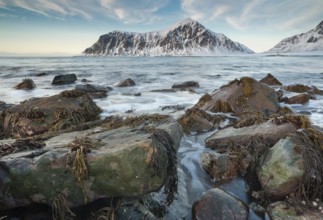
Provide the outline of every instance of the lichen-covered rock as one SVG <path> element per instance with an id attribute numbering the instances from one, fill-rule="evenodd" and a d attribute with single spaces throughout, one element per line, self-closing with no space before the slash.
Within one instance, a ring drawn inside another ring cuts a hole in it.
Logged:
<path id="1" fill-rule="evenodd" d="M 287 137 L 280 140 L 271 148 L 269 150 L 264 162 L 263 163 L 258 172 L 258 177 L 261 184 L 266 192 L 271 198 L 275 199 L 279 199 L 283 198 L 293 192 L 294 192 L 297 187 L 302 179 L 305 171 L 305 167 L 303 158 L 301 154 L 301 150 L 296 141 L 293 137 Z"/>
<path id="2" fill-rule="evenodd" d="M 254 78 L 244 77 L 239 80 L 232 81 L 229 84 L 222 87 L 208 96 L 203 96 L 195 106 L 203 110 L 214 112 L 232 112 L 239 115 L 245 112 L 261 112 L 267 115 L 275 113 L 279 110 L 279 104 L 277 100 L 276 92 L 268 86 L 255 80 Z"/>
<path id="3" fill-rule="evenodd" d="M 24 79 L 22 82 L 15 86 L 16 89 L 21 90 L 31 90 L 35 88 L 36 86 L 33 80 L 31 79 Z"/>
<path id="4" fill-rule="evenodd" d="M 192 213 L 192 219 L 199 220 L 222 219 L 248 219 L 249 210 L 248 212 L 248 206 L 241 201 L 237 199 L 221 189 L 215 188 L 210 190 L 203 194 L 201 198 L 193 204 Z"/>
<path id="5" fill-rule="evenodd" d="M 101 110 L 92 100 L 88 95 L 78 91 L 72 90 L 68 91 L 65 91 L 58 95 L 30 100 L 25 101 L 20 104 L 7 109 L 3 113 L 3 130 L 13 137 L 26 137 L 44 133 L 48 131 L 52 131 L 63 130 L 72 126 L 79 125 L 86 122 L 99 119 L 99 115 Z"/>
<path id="6" fill-rule="evenodd" d="M 144 195 L 154 191 L 158 191 L 163 185 L 166 195 L 167 203 L 171 203 L 177 188 L 177 171 L 176 154 L 182 134 L 181 126 L 174 120 L 169 117 L 146 117 L 116 121 L 88 130 L 62 134 L 45 141 L 45 146 L 32 150 L 27 150 L 7 155 L 0 158 L 0 210 L 36 203 L 52 204 L 52 200 L 58 195 L 63 195 L 69 207 L 78 206 L 105 197 L 132 197 Z"/>
<path id="7" fill-rule="evenodd" d="M 76 75 L 74 74 L 67 74 L 63 75 L 59 75 L 55 76 L 53 80 L 52 81 L 52 85 L 61 85 L 70 84 L 74 83 L 77 79 Z"/>
<path id="8" fill-rule="evenodd" d="M 264 83 L 271 86 L 282 86 L 282 83 L 276 78 L 271 74 L 269 73 L 270 74 L 266 74 L 268 75 L 259 81 L 259 82 Z"/>
<path id="9" fill-rule="evenodd" d="M 322 220 L 322 214 L 320 210 L 310 209 L 302 208 L 300 207 L 296 208 L 296 207 L 286 203 L 286 202 L 281 201 L 270 204 L 268 207 L 268 213 L 271 219 L 274 220 L 283 220 L 287 219 L 296 220 Z"/>

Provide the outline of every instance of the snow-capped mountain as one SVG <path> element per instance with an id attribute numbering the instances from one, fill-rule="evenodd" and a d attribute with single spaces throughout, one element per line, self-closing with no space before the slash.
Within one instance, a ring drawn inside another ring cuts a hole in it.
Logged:
<path id="1" fill-rule="evenodd" d="M 253 51 L 240 43 L 234 42 L 223 34 L 219 33 L 215 33 L 206 28 L 198 22 L 188 18 L 165 30 L 156 32 L 138 33 L 115 31 L 100 36 L 98 41 L 88 48 L 82 53 L 85 55 L 96 55 L 119 56 L 199 56 L 206 56 L 230 54 L 245 54 L 254 53 Z"/>
<path id="2" fill-rule="evenodd" d="M 321 21 L 315 28 L 305 33 L 286 38 L 281 41 L 275 46 L 267 52 L 270 53 L 294 53 L 305 52 L 322 51 L 323 53 L 323 21 Z"/>

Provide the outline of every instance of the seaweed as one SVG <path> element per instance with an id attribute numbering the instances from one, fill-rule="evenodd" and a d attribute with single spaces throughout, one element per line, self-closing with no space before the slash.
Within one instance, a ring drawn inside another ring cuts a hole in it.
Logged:
<path id="1" fill-rule="evenodd" d="M 52 219 L 54 220 L 58 220 L 73 219 L 72 217 L 76 216 L 75 215 L 69 208 L 66 200 L 64 195 L 61 193 L 57 193 L 52 199 Z"/>
<path id="2" fill-rule="evenodd" d="M 241 78 L 241 79 L 239 83 L 242 83 L 243 87 L 243 95 L 246 97 L 250 97 L 253 93 L 252 84 L 254 80 L 255 79 L 253 79 L 249 77 L 245 77 Z"/>
<path id="3" fill-rule="evenodd" d="M 279 116 L 273 116 L 272 119 L 272 123 L 279 125 L 285 123 L 290 123 L 294 124 L 297 128 L 307 128 L 311 126 L 311 122 L 309 118 L 307 116 L 303 115 L 289 114 L 285 114 L 287 115 Z"/>
<path id="4" fill-rule="evenodd" d="M 159 154 L 158 150 L 154 148 L 154 152 L 151 159 L 150 164 L 154 171 L 154 176 L 161 176 L 164 167 L 165 166 L 161 165 L 166 163 L 166 181 L 164 185 L 164 193 L 166 196 L 166 204 L 169 205 L 173 202 L 175 194 L 177 193 L 178 180 L 177 169 L 177 156 L 176 151 L 174 147 L 174 143 L 170 135 L 166 131 L 159 129 L 149 129 L 149 132 L 152 133 L 152 136 L 165 147 L 167 154 L 167 161 Z"/>
<path id="5" fill-rule="evenodd" d="M 115 213 L 116 215 L 116 209 L 111 207 L 106 207 L 102 208 L 94 213 L 92 213 L 92 216 L 87 220 L 115 220 L 116 218 Z"/>
<path id="6" fill-rule="evenodd" d="M 239 128 L 248 126 L 261 124 L 268 120 L 268 119 L 265 115 L 260 112 L 248 112 L 243 114 L 242 114 L 239 120 L 235 122 L 233 126 L 236 128 Z"/>
<path id="7" fill-rule="evenodd" d="M 212 97 L 207 93 L 202 96 L 194 107 L 200 108 L 206 104 L 204 103 L 206 103 L 211 100 L 212 100 Z"/>
<path id="8" fill-rule="evenodd" d="M 300 131 L 293 135 L 296 140 L 297 145 L 298 149 L 302 155 L 304 161 L 305 169 L 303 179 L 300 183 L 298 188 L 296 191 L 296 196 L 301 197 L 309 203 L 309 199 L 310 200 L 318 198 L 323 199 L 323 133 L 312 128 L 307 128 Z"/>
<path id="9" fill-rule="evenodd" d="M 86 154 L 92 151 L 90 150 L 92 149 L 96 149 L 100 145 L 100 141 L 95 142 L 89 138 L 87 137 L 83 137 L 85 138 L 76 138 L 74 141 L 67 145 L 67 147 L 71 149 L 71 152 L 75 152 L 76 153 L 72 154 L 72 159 L 69 153 L 67 156 L 66 163 L 66 171 L 64 172 L 68 172 L 68 171 L 71 166 L 71 160 L 72 162 L 72 173 L 80 187 L 81 187 L 84 195 L 84 201 L 86 204 L 87 200 L 87 199 L 85 195 L 86 193 L 86 182 L 88 178 L 88 170 L 86 162 Z"/>
<path id="10" fill-rule="evenodd" d="M 84 95 L 85 95 L 85 93 L 79 90 L 78 90 L 72 89 L 74 90 L 66 90 L 62 92 L 61 93 L 62 96 L 68 98 L 78 98 Z"/>
<path id="11" fill-rule="evenodd" d="M 44 120 L 45 114 L 42 110 L 36 107 L 33 107 L 35 108 L 29 109 L 28 108 L 27 112 L 24 112 L 24 116 L 29 119 L 39 119 Z"/>
<path id="12" fill-rule="evenodd" d="M 230 104 L 227 101 L 217 100 L 215 104 L 214 105 L 210 110 L 212 112 L 221 112 L 226 113 L 233 112 L 233 109 L 232 109 Z"/>
<path id="13" fill-rule="evenodd" d="M 7 155 L 14 153 L 21 152 L 26 150 L 30 150 L 39 149 L 45 146 L 45 144 L 43 141 L 28 139 L 17 139 L 14 143 L 10 144 L 0 144 L 0 158 Z"/>

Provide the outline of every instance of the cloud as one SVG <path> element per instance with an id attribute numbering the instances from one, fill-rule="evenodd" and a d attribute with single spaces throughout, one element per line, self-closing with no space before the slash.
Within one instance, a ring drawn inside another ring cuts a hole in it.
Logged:
<path id="1" fill-rule="evenodd" d="M 200 1 L 192 0 L 180 0 L 182 10 L 186 15 L 197 19 L 202 22 L 207 22 L 214 21 L 222 24 L 225 23 L 237 30 L 244 31 L 255 28 L 259 28 L 262 29 L 268 26 L 282 29 L 287 28 L 291 29 L 296 25 L 300 25 L 300 23 L 313 22 L 313 19 L 322 19 L 323 0 L 310 0 L 306 1 L 302 0 L 283 0 L 285 1 L 277 0 L 246 0 L 242 1 L 230 0 L 198 0 Z"/>
<path id="2" fill-rule="evenodd" d="M 90 1 L 86 0 L 32 0 L 0 0 L 0 8 L 18 7 L 48 17 L 54 17 L 79 16 L 85 19 L 90 20 L 96 17 L 112 18 L 126 23 L 130 23 L 147 22 L 152 19 L 156 19 L 155 12 L 167 5 L 171 0 L 157 0 L 153 1 L 147 0 L 139 0 L 135 1 L 131 0 L 94 0 Z"/>

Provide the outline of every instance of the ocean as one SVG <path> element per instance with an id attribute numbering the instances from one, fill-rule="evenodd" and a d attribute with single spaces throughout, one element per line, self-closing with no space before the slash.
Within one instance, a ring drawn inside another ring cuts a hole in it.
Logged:
<path id="1" fill-rule="evenodd" d="M 153 113 L 169 114 L 177 118 L 197 102 L 202 95 L 213 91 L 235 79 L 245 76 L 249 76 L 259 80 L 270 73 L 285 85 L 298 83 L 315 86 L 323 91 L 323 56 L 282 56 L 246 55 L 244 56 L 202 57 L 73 57 L 22 57 L 0 58 L 0 100 L 10 104 L 16 104 L 27 99 L 54 95 L 68 89 L 73 89 L 75 84 L 56 86 L 50 85 L 55 75 L 75 73 L 78 79 L 76 84 L 81 84 L 82 79 L 90 80 L 92 84 L 113 87 L 106 98 L 94 100 L 103 109 L 102 118 L 113 115 L 119 115 L 123 116 Z M 177 201 L 187 200 L 188 206 L 186 219 L 190 219 L 190 206 L 200 197 L 202 193 L 213 187 L 214 183 L 204 172 L 199 164 L 200 153 L 205 151 L 204 139 L 213 132 L 200 135 L 184 135 L 178 154 L 178 161 L 180 168 L 183 172 L 186 180 L 184 185 L 178 186 L 186 193 L 178 194 L 179 198 L 172 206 L 175 211 Z M 308 115 L 313 124 L 323 128 L 323 96 L 316 95 L 316 100 L 312 100 L 303 105 L 298 104 L 288 105 L 293 111 Z M 220 186 L 245 202 L 250 202 L 246 193 L 247 186 L 243 179 L 238 177 Z M 173 84 L 187 81 L 197 81 L 201 87 L 193 89 L 196 91 L 181 91 L 173 92 L 169 91 Z M 12 88 L 27 77 L 35 81 L 36 89 L 29 91 L 17 90 Z M 120 88 L 114 85 L 127 78 L 132 78 L 135 82 L 136 86 Z M 176 111 L 165 106 L 181 105 L 184 110 Z M 251 213 L 250 219 L 260 219 Z M 285 96 L 291 96 L 296 94 L 286 92 Z"/>

